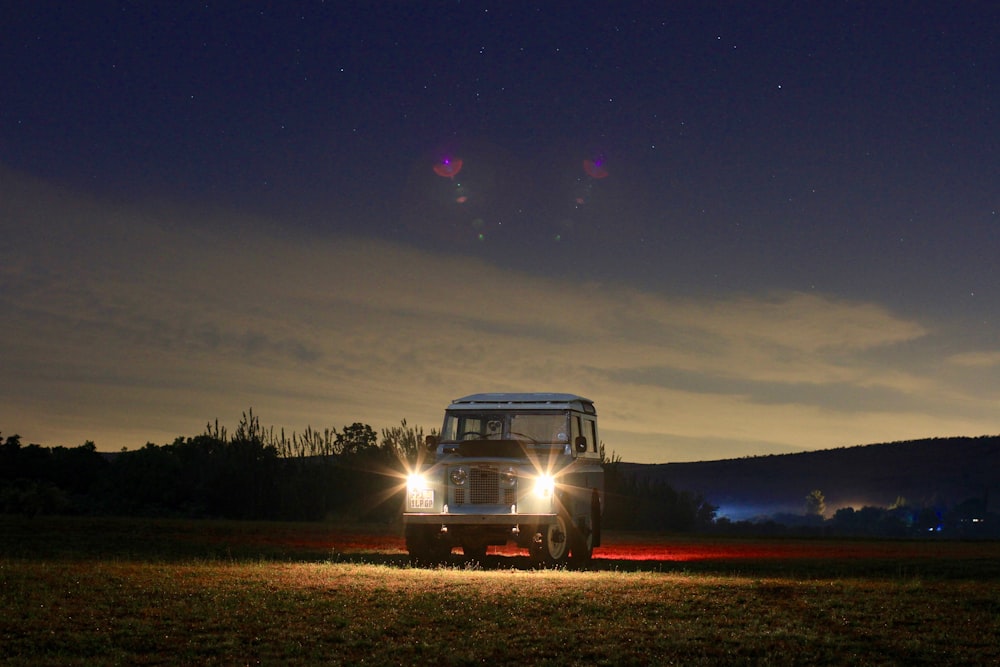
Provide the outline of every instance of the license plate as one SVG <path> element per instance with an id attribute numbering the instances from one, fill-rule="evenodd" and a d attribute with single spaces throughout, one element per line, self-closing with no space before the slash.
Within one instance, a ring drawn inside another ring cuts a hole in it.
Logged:
<path id="1" fill-rule="evenodd" d="M 433 489 L 414 489 L 409 491 L 409 497 L 408 504 L 410 508 L 417 509 L 432 509 L 434 505 L 434 493 Z"/>

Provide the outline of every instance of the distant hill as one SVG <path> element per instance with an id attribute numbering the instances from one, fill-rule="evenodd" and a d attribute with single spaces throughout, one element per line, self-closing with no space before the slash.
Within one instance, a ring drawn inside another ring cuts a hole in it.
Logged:
<path id="1" fill-rule="evenodd" d="M 828 516 L 841 507 L 889 507 L 901 496 L 912 506 L 951 507 L 971 498 L 982 499 L 990 512 L 1000 512 L 1000 436 L 983 436 L 975 438 L 962 437 L 929 439 L 868 445 L 800 453 L 692 463 L 644 464 L 621 463 L 621 470 L 626 475 L 669 483 L 675 490 L 699 493 L 709 502 L 719 507 L 718 516 L 738 520 L 783 513 L 804 514 L 806 494 L 819 489 L 825 496 Z"/>

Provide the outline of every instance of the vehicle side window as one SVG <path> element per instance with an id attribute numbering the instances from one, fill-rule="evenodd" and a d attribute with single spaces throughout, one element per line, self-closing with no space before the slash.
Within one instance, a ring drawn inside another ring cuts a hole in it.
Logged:
<path id="1" fill-rule="evenodd" d="M 598 448 L 599 444 L 596 435 L 596 422 L 588 419 L 586 425 L 587 431 L 586 435 L 591 446 L 591 451 L 595 453 L 598 452 Z"/>

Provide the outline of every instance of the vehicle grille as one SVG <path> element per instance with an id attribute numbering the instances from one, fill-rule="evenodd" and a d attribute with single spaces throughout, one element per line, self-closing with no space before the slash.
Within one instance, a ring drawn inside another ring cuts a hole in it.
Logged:
<path id="1" fill-rule="evenodd" d="M 471 469 L 469 479 L 471 500 L 472 504 L 494 504 L 499 502 L 499 475 L 495 468 L 476 467 Z"/>
<path id="2" fill-rule="evenodd" d="M 516 488 L 501 488 L 500 481 L 500 476 L 497 468 L 490 466 L 478 466 L 470 468 L 467 487 L 453 488 L 454 504 L 487 504 L 492 505 L 501 504 L 507 506 L 516 503 Z"/>

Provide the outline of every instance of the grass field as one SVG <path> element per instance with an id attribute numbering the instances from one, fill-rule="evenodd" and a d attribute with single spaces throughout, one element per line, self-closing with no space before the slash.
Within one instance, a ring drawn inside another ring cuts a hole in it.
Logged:
<path id="1" fill-rule="evenodd" d="M 483 565 L 464 564 L 458 556 L 444 568 L 409 568 L 397 531 L 321 525 L 0 517 L 0 663 L 9 665 L 190 664 L 894 664 L 1000 664 L 1000 543 L 683 539 L 613 534 L 587 570 L 536 570 L 512 550 L 492 553 Z"/>

